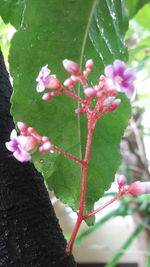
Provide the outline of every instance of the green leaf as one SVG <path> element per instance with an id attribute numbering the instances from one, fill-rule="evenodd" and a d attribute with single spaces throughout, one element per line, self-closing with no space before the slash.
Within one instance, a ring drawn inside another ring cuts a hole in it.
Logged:
<path id="1" fill-rule="evenodd" d="M 10 22 L 16 29 L 18 29 L 20 25 L 22 20 L 22 16 L 24 8 L 25 0 L 1 0 L 0 3 L 0 16 L 1 16 L 3 20 L 6 24 Z"/>
<path id="2" fill-rule="evenodd" d="M 150 194 L 147 194 L 143 195 L 136 197 L 136 202 L 140 203 L 145 202 L 150 202 Z"/>
<path id="3" fill-rule="evenodd" d="M 142 8 L 145 4 L 150 3 L 150 0 L 131 0 L 133 1 L 129 0 L 126 0 L 126 6 L 128 13 L 129 19 L 130 19 L 135 16 L 135 15 L 138 11 L 138 10 Z"/>
<path id="4" fill-rule="evenodd" d="M 95 69 L 90 76 L 90 82 L 94 83 L 103 72 L 105 65 L 113 62 L 115 58 L 127 60 L 127 50 L 125 46 L 123 37 L 127 26 L 126 16 L 124 13 L 125 8 L 121 0 L 114 1 L 106 0 L 102 1 L 80 0 L 76 1 L 72 0 L 58 0 L 54 1 L 50 0 L 27 0 L 24 15 L 24 20 L 21 29 L 14 35 L 10 52 L 10 67 L 14 82 L 14 93 L 12 99 L 12 113 L 16 121 L 24 121 L 37 130 L 40 134 L 49 136 L 52 143 L 67 152 L 72 154 L 77 157 L 82 158 L 84 153 L 87 131 L 86 115 L 77 116 L 74 111 L 77 107 L 77 103 L 67 96 L 63 95 L 54 98 L 50 101 L 43 101 L 40 94 L 37 94 L 35 89 L 36 85 L 35 79 L 41 67 L 48 63 L 50 68 L 57 76 L 62 81 L 69 77 L 62 67 L 61 62 L 64 58 L 68 58 L 77 62 L 82 66 L 87 58 L 93 58 L 95 63 Z M 94 202 L 100 198 L 103 194 L 104 190 L 108 189 L 113 179 L 121 160 L 119 150 L 120 140 L 130 116 L 130 105 L 124 94 L 118 95 L 122 100 L 120 107 L 113 113 L 108 114 L 97 123 L 92 144 L 92 148 L 89 165 L 89 171 L 87 185 L 86 212 L 92 208 Z M 75 210 L 79 208 L 79 199 L 81 183 L 81 168 L 78 163 L 72 161 L 56 153 L 46 153 L 45 155 L 37 154 L 33 157 L 33 161 L 37 169 L 43 173 L 49 188 L 55 192 L 56 196 Z M 77 88 L 81 92 L 81 88 Z"/>
<path id="5" fill-rule="evenodd" d="M 150 29 L 150 15 L 149 17 L 150 11 L 150 3 L 148 4 L 146 4 L 143 8 L 139 10 L 138 14 L 136 16 L 136 18 L 135 18 L 138 23 L 139 24 L 145 28 L 148 29 Z"/>
<path id="6" fill-rule="evenodd" d="M 145 70 L 145 68 L 149 68 L 150 62 L 149 50 L 150 44 L 150 37 L 148 37 L 144 38 L 141 42 L 140 41 L 136 47 L 129 51 L 129 61 L 127 61 L 131 64 L 133 61 L 133 59 L 138 62 L 138 64 L 136 68 L 134 68 L 134 71 L 137 72 L 144 68 Z"/>

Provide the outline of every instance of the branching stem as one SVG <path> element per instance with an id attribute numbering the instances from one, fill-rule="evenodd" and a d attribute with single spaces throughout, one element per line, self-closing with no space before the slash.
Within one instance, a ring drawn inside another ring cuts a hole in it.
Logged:
<path id="1" fill-rule="evenodd" d="M 62 87 L 61 92 L 69 96 L 79 102 L 83 104 L 85 104 L 85 100 L 84 100 L 79 97 L 74 93 L 63 88 Z"/>
<path id="2" fill-rule="evenodd" d="M 69 158 L 81 164 L 81 165 L 85 165 L 85 162 L 84 161 L 79 159 L 68 153 L 63 151 L 60 149 L 54 146 L 53 146 L 50 148 L 60 153 L 61 154 L 65 155 L 64 156 Z"/>
<path id="3" fill-rule="evenodd" d="M 86 219 L 91 217 L 92 216 L 93 216 L 103 209 L 110 205 L 111 204 L 115 201 L 117 200 L 124 195 L 126 194 L 123 192 L 119 192 L 116 196 L 107 202 L 102 206 L 98 208 L 90 213 L 83 216 L 83 220 L 87 220 Z"/>

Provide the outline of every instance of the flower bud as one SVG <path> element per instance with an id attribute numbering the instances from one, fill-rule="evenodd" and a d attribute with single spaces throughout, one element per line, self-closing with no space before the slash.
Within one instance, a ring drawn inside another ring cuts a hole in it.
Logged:
<path id="1" fill-rule="evenodd" d="M 84 90 L 85 95 L 91 98 L 94 97 L 98 96 L 97 95 L 97 91 L 93 88 L 89 88 L 91 87 L 87 88 Z"/>
<path id="2" fill-rule="evenodd" d="M 51 144 L 48 140 L 47 142 L 45 142 L 42 146 L 44 150 L 45 151 L 49 151 L 51 148 Z"/>
<path id="3" fill-rule="evenodd" d="M 44 142 L 39 148 L 39 152 L 41 153 L 44 153 L 48 151 L 50 151 L 50 150 L 52 147 L 51 143 L 48 141 Z"/>
<path id="4" fill-rule="evenodd" d="M 28 134 L 35 134 L 35 129 L 31 127 L 28 127 Z"/>
<path id="5" fill-rule="evenodd" d="M 111 104 L 110 109 L 109 107 L 109 112 L 112 112 L 116 110 L 119 105 L 120 105 L 121 101 L 120 99 L 115 99 Z"/>
<path id="6" fill-rule="evenodd" d="M 75 83 L 79 81 L 79 77 L 74 75 L 70 75 L 72 76 L 70 77 L 73 82 Z"/>
<path id="7" fill-rule="evenodd" d="M 68 88 L 72 87 L 74 85 L 74 81 L 70 78 L 66 79 L 64 82 L 64 86 L 66 86 Z"/>
<path id="8" fill-rule="evenodd" d="M 83 71 L 83 75 L 86 79 L 89 74 L 91 70 L 89 69 L 87 69 Z"/>
<path id="9" fill-rule="evenodd" d="M 81 107 L 81 108 L 76 109 L 75 112 L 76 114 L 81 115 L 86 113 L 85 109 Z"/>
<path id="10" fill-rule="evenodd" d="M 150 192 L 150 182 L 142 182 L 138 181 L 136 182 L 135 182 L 129 186 L 128 192 L 134 196 L 136 196 L 144 194 L 149 194 Z"/>
<path id="11" fill-rule="evenodd" d="M 22 122 L 18 122 L 17 124 L 18 128 L 23 136 L 26 136 L 27 135 L 28 125 L 26 123 Z"/>
<path id="12" fill-rule="evenodd" d="M 93 61 L 94 60 L 91 59 L 87 60 L 87 61 L 85 65 L 85 68 L 93 69 L 94 65 Z"/>
<path id="13" fill-rule="evenodd" d="M 49 139 L 47 136 L 43 136 L 42 139 L 43 144 L 44 143 L 50 140 Z"/>
<path id="14" fill-rule="evenodd" d="M 55 90 L 61 88 L 61 84 L 59 80 L 52 75 L 50 75 L 46 77 L 45 82 L 44 84 L 46 88 L 52 89 Z"/>
<path id="15" fill-rule="evenodd" d="M 70 60 L 66 59 L 64 60 L 63 61 L 63 65 L 66 71 L 72 74 L 73 75 L 78 75 L 80 72 L 80 68 L 78 64 Z"/>
<path id="16" fill-rule="evenodd" d="M 129 187 L 128 192 L 134 196 L 136 196 L 141 195 L 145 193 L 145 190 L 144 183 L 143 183 L 139 181 L 132 183 Z"/>
<path id="17" fill-rule="evenodd" d="M 42 97 L 43 100 L 49 100 L 54 96 L 50 93 L 52 92 L 47 92 L 49 93 L 45 93 Z"/>
<path id="18" fill-rule="evenodd" d="M 27 139 L 25 147 L 26 151 L 28 151 L 36 147 L 38 143 L 38 141 L 35 137 L 31 136 L 28 136 L 26 137 Z"/>
<path id="19" fill-rule="evenodd" d="M 110 96 L 114 96 L 114 98 L 117 94 L 117 91 L 115 87 L 110 87 L 112 88 L 108 88 L 107 92 L 109 95 Z"/>
<path id="20" fill-rule="evenodd" d="M 119 175 L 117 178 L 117 182 L 119 186 L 120 187 L 124 186 L 126 183 L 126 177 L 123 175 Z"/>
<path id="21" fill-rule="evenodd" d="M 44 153 L 45 152 L 43 146 L 40 146 L 38 150 L 40 154 L 41 153 Z"/>

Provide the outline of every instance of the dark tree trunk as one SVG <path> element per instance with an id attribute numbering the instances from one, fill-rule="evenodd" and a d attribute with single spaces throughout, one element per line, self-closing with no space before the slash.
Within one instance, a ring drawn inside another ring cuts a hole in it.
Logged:
<path id="1" fill-rule="evenodd" d="M 10 133 L 14 126 L 12 118 L 10 114 L 10 97 L 12 90 L 4 63 L 2 54 L 0 51 L 0 267 L 51 267 L 71 267 L 76 266 L 72 256 L 67 256 L 65 253 L 66 242 L 64 238 L 53 209 L 41 174 L 37 172 L 32 164 L 28 163 L 23 164 L 14 159 L 10 154 L 5 147 L 5 142 L 9 140 Z"/>

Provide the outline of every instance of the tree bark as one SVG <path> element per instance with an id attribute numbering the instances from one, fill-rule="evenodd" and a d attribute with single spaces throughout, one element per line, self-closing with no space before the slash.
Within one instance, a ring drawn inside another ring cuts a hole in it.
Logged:
<path id="1" fill-rule="evenodd" d="M 10 83 L 8 74 L 6 70 L 2 54 L 0 51 L 0 267 L 72 267 L 76 265 L 72 256 L 67 256 L 65 253 L 66 242 L 64 238 L 56 217 L 45 186 L 43 178 L 40 173 L 39 174 L 31 163 L 21 163 L 14 159 L 11 154 L 5 147 L 5 142 L 9 140 L 10 133 L 14 126 L 13 120 L 10 114 L 10 97 L 12 92 L 12 88 Z"/>

